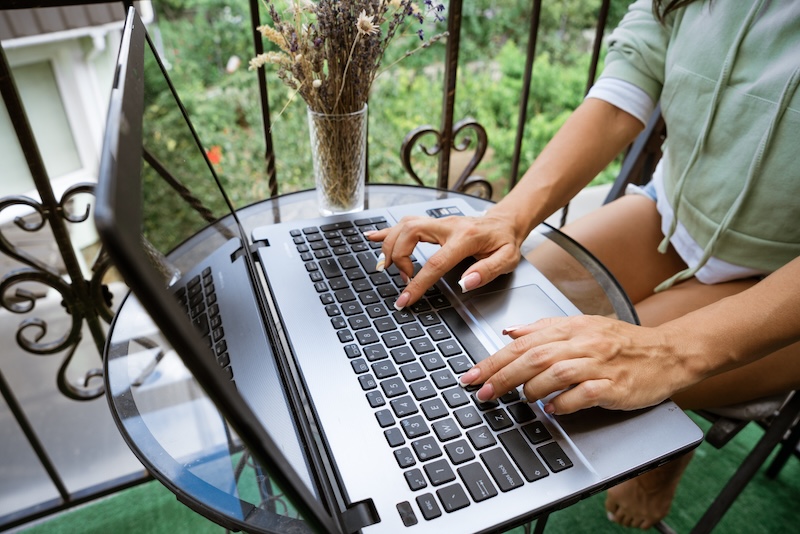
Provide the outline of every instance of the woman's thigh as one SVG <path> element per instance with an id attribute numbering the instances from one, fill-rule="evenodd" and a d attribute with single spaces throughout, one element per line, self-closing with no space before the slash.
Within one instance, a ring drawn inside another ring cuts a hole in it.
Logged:
<path id="1" fill-rule="evenodd" d="M 786 392 L 800 388 L 800 344 L 796 343 L 747 365 L 711 377 L 673 396 L 673 400 L 684 409 L 710 408 L 730 405 Z M 655 326 L 684 315 L 726 297 L 734 295 L 756 284 L 759 280 L 752 278 L 710 285 L 702 283 L 693 278 L 649 297 L 635 305 L 641 322 L 645 326 Z"/>
<path id="2" fill-rule="evenodd" d="M 565 226 L 562 230 L 585 247 L 606 266 L 622 285 L 632 302 L 636 303 L 653 294 L 654 288 L 669 277 L 687 267 L 671 245 L 664 255 L 656 250 L 663 237 L 661 230 L 661 218 L 654 201 L 642 195 L 626 195 Z"/>

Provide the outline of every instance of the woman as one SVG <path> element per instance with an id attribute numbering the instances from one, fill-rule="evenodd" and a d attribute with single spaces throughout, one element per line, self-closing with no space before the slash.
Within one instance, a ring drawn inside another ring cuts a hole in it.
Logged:
<path id="1" fill-rule="evenodd" d="M 668 132 L 663 158 L 650 184 L 565 227 L 564 231 L 588 248 L 613 272 L 637 307 L 642 327 L 600 317 L 550 318 L 526 325 L 509 325 L 510 344 L 460 377 L 463 384 L 483 384 L 477 395 L 482 401 L 495 398 L 523 383 L 527 399 L 540 399 L 566 388 L 543 407 L 547 413 L 565 414 L 596 405 L 613 409 L 634 409 L 652 405 L 670 397 L 685 409 L 724 406 L 800 388 L 800 171 L 795 163 L 800 128 L 800 4 L 789 0 L 725 2 L 681 0 L 638 0 L 611 36 L 604 72 L 588 96 L 535 161 L 515 189 L 481 218 L 405 219 L 395 227 L 369 235 L 371 240 L 382 241 L 387 266 L 393 263 L 409 276 L 413 273 L 408 257 L 419 240 L 442 245 L 397 300 L 398 310 L 415 302 L 429 286 L 466 256 L 479 259 L 462 275 L 461 286 L 467 292 L 513 269 L 519 259 L 519 246 L 528 232 L 575 195 L 640 133 L 656 103 L 660 101 Z M 681 474 L 690 459 L 686 456 L 609 490 L 606 505 L 610 520 L 646 530 L 666 516 Z"/>

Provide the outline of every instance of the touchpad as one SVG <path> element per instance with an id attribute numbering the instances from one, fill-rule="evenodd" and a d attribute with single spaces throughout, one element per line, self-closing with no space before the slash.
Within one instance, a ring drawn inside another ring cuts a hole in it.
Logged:
<path id="1" fill-rule="evenodd" d="M 503 329 L 511 326 L 532 323 L 542 318 L 558 316 L 566 316 L 566 313 L 551 300 L 538 285 L 530 284 L 477 295 L 469 299 L 469 304 L 490 327 L 495 334 L 501 339 L 510 340 L 502 334 Z"/>

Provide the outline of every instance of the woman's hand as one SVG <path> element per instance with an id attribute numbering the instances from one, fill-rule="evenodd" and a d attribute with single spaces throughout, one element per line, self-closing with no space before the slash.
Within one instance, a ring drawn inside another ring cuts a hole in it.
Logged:
<path id="1" fill-rule="evenodd" d="M 479 400 L 485 401 L 499 397 L 522 384 L 525 397 L 531 402 L 559 392 L 543 406 L 547 413 L 566 414 L 594 406 L 626 410 L 642 408 L 656 404 L 695 382 L 689 365 L 684 365 L 686 349 L 676 346 L 681 338 L 668 327 L 647 328 L 599 316 L 577 316 L 544 319 L 531 324 L 507 329 L 505 333 L 514 339 L 511 343 L 460 377 L 461 384 L 483 384 L 476 394 Z"/>
<path id="2" fill-rule="evenodd" d="M 394 264 L 410 279 L 413 275 L 413 268 L 410 256 L 418 242 L 440 244 L 441 248 L 431 256 L 422 268 L 406 287 L 396 302 L 396 308 L 401 309 L 417 301 L 427 289 L 465 258 L 472 256 L 478 260 L 462 276 L 460 282 L 463 291 L 468 291 L 484 285 L 500 275 L 511 272 L 520 260 L 520 247 L 525 235 L 521 236 L 510 222 L 489 212 L 483 217 L 452 216 L 439 219 L 424 217 L 405 217 L 395 226 L 367 235 L 370 241 L 383 241 L 382 251 L 385 257 L 385 267 Z"/>

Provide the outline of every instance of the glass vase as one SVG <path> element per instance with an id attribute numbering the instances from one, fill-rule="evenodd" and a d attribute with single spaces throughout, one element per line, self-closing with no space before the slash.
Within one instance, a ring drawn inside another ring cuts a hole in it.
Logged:
<path id="1" fill-rule="evenodd" d="M 359 112 L 345 114 L 328 114 L 316 112 L 308 108 L 308 117 L 314 175 L 320 212 L 324 216 L 340 213 L 346 213 L 364 210 L 364 189 L 366 166 L 366 153 L 368 108 L 366 104 Z"/>

